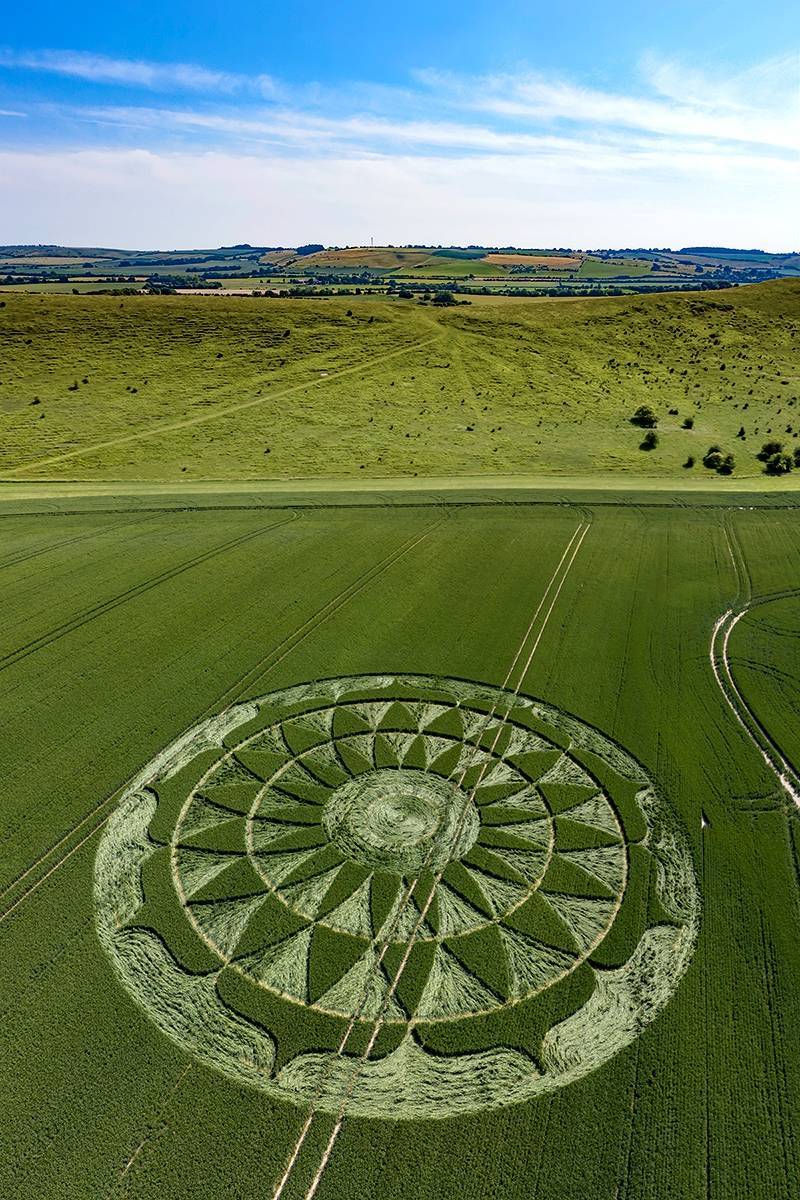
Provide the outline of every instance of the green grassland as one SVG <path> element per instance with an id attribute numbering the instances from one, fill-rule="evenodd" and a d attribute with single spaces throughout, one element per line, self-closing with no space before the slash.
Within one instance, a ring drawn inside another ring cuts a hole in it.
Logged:
<path id="1" fill-rule="evenodd" d="M 726 483 L 700 463 L 711 443 L 736 456 L 734 479 L 757 482 L 765 477 L 756 455 L 765 439 L 781 439 L 791 452 L 800 434 L 800 284 L 788 280 L 712 293 L 549 301 L 480 297 L 471 304 L 446 309 L 407 300 L 367 297 L 285 300 L 272 298 L 9 296 L 0 309 L 0 473 L 5 480 L 255 480 L 510 476 L 653 478 L 676 487 Z M 629 419 L 642 403 L 657 413 L 659 444 L 650 452 L 639 449 L 643 433 Z"/>
<path id="2" fill-rule="evenodd" d="M 43 487 L 40 499 L 0 501 L 4 606 L 1 640 L 0 976 L 3 1002 L 0 1190 L 16 1200 L 273 1195 L 310 1110 L 215 1070 L 162 1034 L 122 986 L 97 938 L 93 897 L 94 857 L 126 782 L 180 733 L 226 705 L 314 679 L 396 671 L 500 685 L 533 618 L 538 641 L 520 676 L 520 690 L 586 722 L 636 757 L 666 797 L 691 854 L 702 903 L 700 936 L 687 972 L 663 1011 L 633 1042 L 588 1076 L 537 1099 L 445 1120 L 415 1121 L 367 1118 L 346 1111 L 316 1195 L 324 1200 L 355 1196 L 387 1200 L 498 1196 L 506 1200 L 701 1200 L 706 1197 L 793 1200 L 800 1168 L 795 1116 L 800 1103 L 797 813 L 757 748 L 727 707 L 708 658 L 713 623 L 735 602 L 752 604 L 730 638 L 731 667 L 745 697 L 788 760 L 800 762 L 796 675 L 800 570 L 797 509 L 784 497 L 646 494 L 497 493 L 378 496 L 218 492 L 60 499 Z M 14 319 L 20 356 L 28 336 L 39 388 L 58 363 L 43 347 L 58 334 L 69 358 L 64 380 L 99 342 L 98 320 L 111 363 L 153 380 L 147 412 L 131 425 L 169 417 L 168 374 L 156 351 L 167 320 L 185 363 L 187 393 L 218 362 L 237 371 L 242 396 L 246 356 L 273 354 L 267 336 L 275 310 L 243 302 L 228 309 L 164 300 L 135 310 L 86 306 L 80 299 L 32 304 Z M 665 322 L 660 348 L 690 355 L 717 328 L 732 365 L 744 342 L 768 327 L 786 288 L 713 298 L 738 307 L 694 314 L 685 352 L 668 333 L 675 317 L 643 300 L 629 317 L 630 358 L 645 361 L 639 340 Z M 490 306 L 438 315 L 412 310 L 419 334 L 453 338 L 428 370 L 468 377 L 454 346 L 469 360 L 469 321 L 484 329 L 489 379 L 514 342 L 498 353 L 496 315 Z M 575 370 L 582 319 L 574 304 L 559 309 L 570 334 L 529 309 L 503 308 L 505 321 L 525 340 L 526 362 L 551 329 L 551 370 L 568 349 Z M 179 942 L 166 912 L 163 848 L 145 877 L 145 897 L 173 953 L 200 979 L 208 953 L 197 939 Z M 347 344 L 355 359 L 378 354 L 409 332 L 402 311 L 369 303 Z M 303 1200 L 322 1161 L 336 1118 L 319 1110 L 288 1177 L 284 1200 Z M 637 922 L 665 919 L 651 881 L 642 875 L 598 966 L 613 971 Z M 338 310 L 320 305 L 306 327 L 296 307 L 279 316 L 310 356 L 315 336 L 341 347 Z M 469 946 L 450 940 L 464 970 L 496 990 L 507 987 L 488 933 Z M 245 1028 L 270 1017 L 229 970 L 217 990 Z M 222 785 L 215 794 L 231 815 L 207 853 L 234 851 L 244 791 Z M 341 941 L 338 954 L 312 954 L 310 984 L 314 996 L 351 962 Z M 338 1034 L 336 1023 L 320 1016 L 293 1034 L 323 1048 Z M 542 1029 L 509 1019 L 501 1026 L 506 1045 L 538 1045 Z M 565 1015 L 590 983 L 579 973 L 572 989 L 555 991 L 550 1018 Z M 176 784 L 148 835 L 162 847 Z M 426 1035 L 437 1054 L 453 1053 L 446 1030 L 431 1025 Z M 632 795 L 614 794 L 636 839 L 637 805 Z M 452 1038 L 491 1039 L 489 1026 L 466 1023 Z M 547 589 L 566 550 L 578 544 L 556 593 Z M 568 818 L 558 826 L 562 849 L 573 845 L 578 831 Z M 605 327 L 604 361 L 618 353 L 613 319 Z M 569 806 L 569 786 L 550 785 L 552 804 Z M 762 344 L 746 351 L 776 362 L 779 348 Z M 404 987 L 404 1003 L 423 967 L 414 960 Z M 310 821 L 311 794 L 294 810 Z M 103 379 L 99 356 L 88 377 Z"/>

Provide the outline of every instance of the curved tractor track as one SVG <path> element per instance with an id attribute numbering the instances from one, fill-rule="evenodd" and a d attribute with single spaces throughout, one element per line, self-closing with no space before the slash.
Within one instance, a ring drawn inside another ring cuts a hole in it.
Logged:
<path id="1" fill-rule="evenodd" d="M 800 597 L 800 588 L 788 588 L 754 598 L 751 593 L 741 548 L 734 542 L 727 527 L 725 531 L 727 545 L 737 582 L 737 594 L 733 604 L 717 619 L 712 631 L 709 649 L 709 657 L 716 681 L 734 716 L 779 782 L 782 790 L 793 804 L 800 810 L 800 772 L 779 747 L 746 699 L 737 683 L 730 663 L 729 648 L 730 637 L 739 621 L 754 609 L 782 599 Z"/>

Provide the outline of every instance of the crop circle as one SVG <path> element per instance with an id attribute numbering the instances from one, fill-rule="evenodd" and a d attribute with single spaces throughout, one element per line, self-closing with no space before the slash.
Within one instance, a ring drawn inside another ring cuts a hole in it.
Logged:
<path id="1" fill-rule="evenodd" d="M 354 676 L 299 685 L 231 709 L 197 726 L 144 770 L 109 823 L 97 856 L 96 885 L 98 930 L 120 980 L 167 1035 L 206 1062 L 274 1095 L 336 1111 L 346 1093 L 350 1110 L 361 1115 L 433 1118 L 524 1100 L 584 1076 L 631 1041 L 668 1001 L 687 966 L 697 934 L 699 900 L 688 848 L 671 811 L 639 764 L 602 734 L 553 707 L 500 688 L 437 676 Z"/>

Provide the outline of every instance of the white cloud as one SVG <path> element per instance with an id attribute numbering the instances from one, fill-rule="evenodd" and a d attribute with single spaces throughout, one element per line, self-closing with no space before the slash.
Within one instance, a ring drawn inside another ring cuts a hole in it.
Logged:
<path id="1" fill-rule="evenodd" d="M 226 242 L 360 241 L 370 235 L 392 241 L 451 241 L 592 246 L 724 242 L 787 250 L 799 240 L 794 208 L 800 139 L 796 56 L 787 55 L 744 71 L 712 76 L 650 54 L 641 59 L 639 88 L 608 90 L 533 73 L 473 78 L 418 72 L 413 87 L 398 89 L 350 83 L 336 89 L 307 85 L 290 89 L 275 82 L 185 65 L 136 62 L 68 52 L 47 51 L 15 58 L 16 65 L 168 93 L 182 90 L 200 93 L 194 103 L 73 104 L 31 110 L 28 126 L 69 137 L 75 150 L 36 153 L 33 135 L 27 138 L 28 153 L 5 154 L 0 209 L 16 240 L 51 241 L 148 245 Z"/>
<path id="2" fill-rule="evenodd" d="M 599 132 L 591 129 L 558 134 L 525 132 L 451 121 L 414 121 L 392 120 L 366 115 L 332 118 L 285 109 L 272 109 L 258 115 L 241 116 L 190 110 L 121 106 L 76 109 L 74 115 L 91 121 L 143 131 L 149 130 L 210 133 L 222 139 L 255 144 L 272 144 L 298 153 L 322 155 L 386 156 L 390 149 L 406 153 L 411 146 L 418 152 L 470 152 L 526 156 L 529 160 L 562 156 L 571 159 L 577 172 L 654 169 L 694 170 L 702 174 L 749 168 L 787 174 L 794 173 L 793 161 L 771 151 L 737 146 L 713 140 L 684 137 L 665 138 L 610 129 Z"/>
<path id="3" fill-rule="evenodd" d="M 800 112 L 800 54 L 792 53 L 768 60 L 732 74 L 717 73 L 713 75 L 649 52 L 643 56 L 640 65 L 641 74 L 651 88 L 672 101 L 712 110 L 742 112 L 755 109 L 776 115 Z"/>
<path id="4" fill-rule="evenodd" d="M 786 103 L 783 94 L 768 107 L 722 99 L 719 85 L 710 88 L 698 73 L 691 76 L 691 83 L 670 65 L 651 63 L 652 88 L 664 98 L 624 94 L 580 86 L 570 82 L 534 74 L 492 76 L 468 80 L 427 71 L 419 73 L 420 81 L 451 98 L 451 102 L 471 111 L 531 122 L 567 122 L 599 127 L 635 129 L 659 135 L 708 138 L 767 146 L 796 151 L 800 145 L 800 111 L 797 104 Z M 704 102 L 677 100 L 671 91 L 695 96 L 704 91 Z"/>
<path id="5" fill-rule="evenodd" d="M 118 149 L 0 154 L 0 174 L 15 184 L 0 194 L 0 222 L 19 241 L 173 247 L 237 242 L 292 245 L 310 238 L 330 243 L 401 242 L 472 242 L 591 247 L 611 245 L 758 244 L 767 249 L 786 250 L 798 239 L 793 192 L 782 174 L 737 167 L 735 161 L 701 175 L 656 165 L 640 171 L 620 171 L 613 162 L 588 174 L 576 158 L 556 153 L 533 158 L 519 155 L 418 156 L 409 154 L 313 157 L 213 152 L 160 153 Z"/>
<path id="6" fill-rule="evenodd" d="M 163 91 L 186 90 L 210 93 L 233 93 L 247 89 L 256 89 L 264 95 L 271 95 L 274 88 L 273 81 L 266 75 L 253 77 L 213 70 L 192 64 L 174 63 L 159 63 L 140 60 L 118 59 L 102 55 L 70 50 L 43 50 L 29 53 L 4 51 L 0 55 L 0 66 L 59 74 L 92 82 L 144 88 Z"/>
<path id="7" fill-rule="evenodd" d="M 21 111 L 0 109 L 0 117 L 7 118 L 23 118 L 27 116 L 27 114 Z"/>

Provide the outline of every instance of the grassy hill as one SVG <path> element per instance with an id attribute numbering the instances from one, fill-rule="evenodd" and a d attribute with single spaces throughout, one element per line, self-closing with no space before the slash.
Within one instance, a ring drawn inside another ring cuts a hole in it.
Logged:
<path id="1" fill-rule="evenodd" d="M 737 455 L 735 477 L 758 477 L 763 469 L 754 456 L 768 437 L 800 446 L 800 281 L 781 281 L 725 291 L 557 301 L 476 298 L 472 304 L 444 309 L 408 300 L 359 297 L 301 300 L 169 296 L 91 297 L 6 294 L 0 316 L 0 477 L 7 479 L 258 479 L 500 474 L 579 476 L 615 473 L 675 480 L 718 479 L 699 462 L 712 442 Z M 658 415 L 659 445 L 649 453 L 639 449 L 643 434 L 629 420 L 640 404 L 650 405 Z"/>

